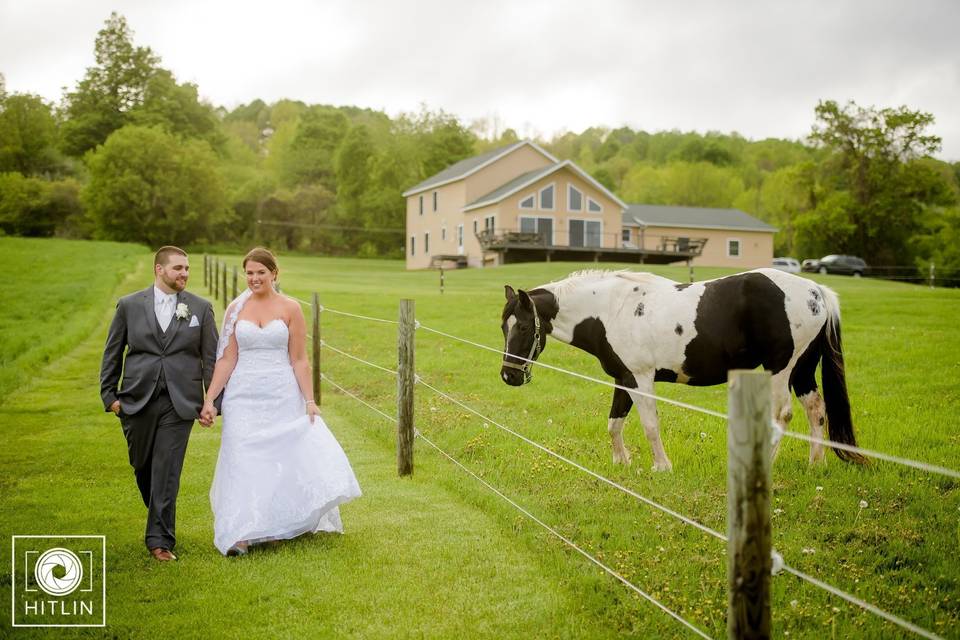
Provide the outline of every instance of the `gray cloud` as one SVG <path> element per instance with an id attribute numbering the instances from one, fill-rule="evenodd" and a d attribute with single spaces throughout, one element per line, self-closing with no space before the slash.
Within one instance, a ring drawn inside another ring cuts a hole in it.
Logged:
<path id="1" fill-rule="evenodd" d="M 906 106 L 935 114 L 934 133 L 944 138 L 943 158 L 960 160 L 960 49 L 953 31 L 960 22 L 960 2 L 925 0 L 910 3 L 876 2 L 646 2 L 626 0 L 571 1 L 399 2 L 364 0 L 349 3 L 278 0 L 272 3 L 177 2 L 126 2 L 120 9 L 135 30 L 137 43 L 150 45 L 181 80 L 196 82 L 209 101 L 231 107 L 258 97 L 270 101 L 283 97 L 385 109 L 391 113 L 416 110 L 421 102 L 469 119 L 496 114 L 505 126 L 545 134 L 597 125 L 658 129 L 737 131 L 750 138 L 805 136 L 813 123 L 813 109 L 819 99 L 854 100 L 863 105 Z M 58 100 L 61 86 L 74 84 L 93 60 L 92 43 L 113 5 L 101 0 L 73 3 L 44 0 L 27 3 L 0 1 L 0 71 L 6 75 L 8 90 L 33 92 Z"/>

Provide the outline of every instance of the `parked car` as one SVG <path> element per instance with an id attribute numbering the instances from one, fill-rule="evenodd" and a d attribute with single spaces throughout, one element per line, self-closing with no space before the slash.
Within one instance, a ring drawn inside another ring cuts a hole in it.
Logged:
<path id="1" fill-rule="evenodd" d="M 779 258 L 774 258 L 772 262 L 773 268 L 790 273 L 801 273 L 801 265 L 796 259 L 788 257 L 781 257 Z"/>
<path id="2" fill-rule="evenodd" d="M 824 274 L 828 274 L 851 275 L 855 277 L 860 277 L 868 272 L 868 266 L 863 259 L 855 256 L 841 255 L 832 254 L 817 260 L 804 260 L 802 270 L 806 272 L 814 272 Z"/>

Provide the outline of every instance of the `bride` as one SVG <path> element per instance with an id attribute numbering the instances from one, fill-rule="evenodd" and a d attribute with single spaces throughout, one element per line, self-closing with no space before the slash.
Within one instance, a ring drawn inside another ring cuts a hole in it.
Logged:
<path id="1" fill-rule="evenodd" d="M 362 494 L 346 455 L 321 418 L 312 393 L 310 368 L 306 354 L 306 324 L 299 303 L 279 294 L 273 286 L 278 274 L 276 259 L 267 249 L 255 248 L 243 260 L 248 289 L 231 303 L 225 316 L 214 372 L 201 413 L 211 423 L 217 412 L 212 400 L 224 391 L 222 403 L 223 420 L 221 445 L 210 496 L 214 517 L 214 542 L 219 551 L 229 556 L 245 555 L 251 544 L 292 538 L 308 532 L 343 531 L 338 506 Z"/>

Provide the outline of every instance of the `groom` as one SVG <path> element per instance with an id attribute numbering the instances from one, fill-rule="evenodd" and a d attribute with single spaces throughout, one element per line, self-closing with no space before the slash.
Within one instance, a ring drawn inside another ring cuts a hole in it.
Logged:
<path id="1" fill-rule="evenodd" d="M 120 298 L 107 337 L 101 367 L 101 395 L 105 409 L 118 415 L 127 442 L 129 459 L 144 503 L 148 509 L 145 538 L 146 546 L 158 561 L 174 561 L 176 498 L 187 444 L 192 426 L 202 407 L 205 387 L 210 384 L 215 362 L 218 338 L 212 305 L 208 302 L 184 290 L 189 276 L 189 261 L 186 253 L 177 247 L 165 246 L 156 251 L 154 262 L 155 281 L 151 287 Z"/>

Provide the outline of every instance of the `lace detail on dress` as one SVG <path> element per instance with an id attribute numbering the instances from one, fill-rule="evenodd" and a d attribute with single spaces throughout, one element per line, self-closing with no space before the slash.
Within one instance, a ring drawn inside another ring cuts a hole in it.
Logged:
<path id="1" fill-rule="evenodd" d="M 222 358 L 226 348 L 229 344 L 230 337 L 233 335 L 239 314 L 245 303 L 252 294 L 251 289 L 247 289 L 231 302 L 225 315 L 221 333 L 218 341 L 216 359 L 218 361 Z"/>

